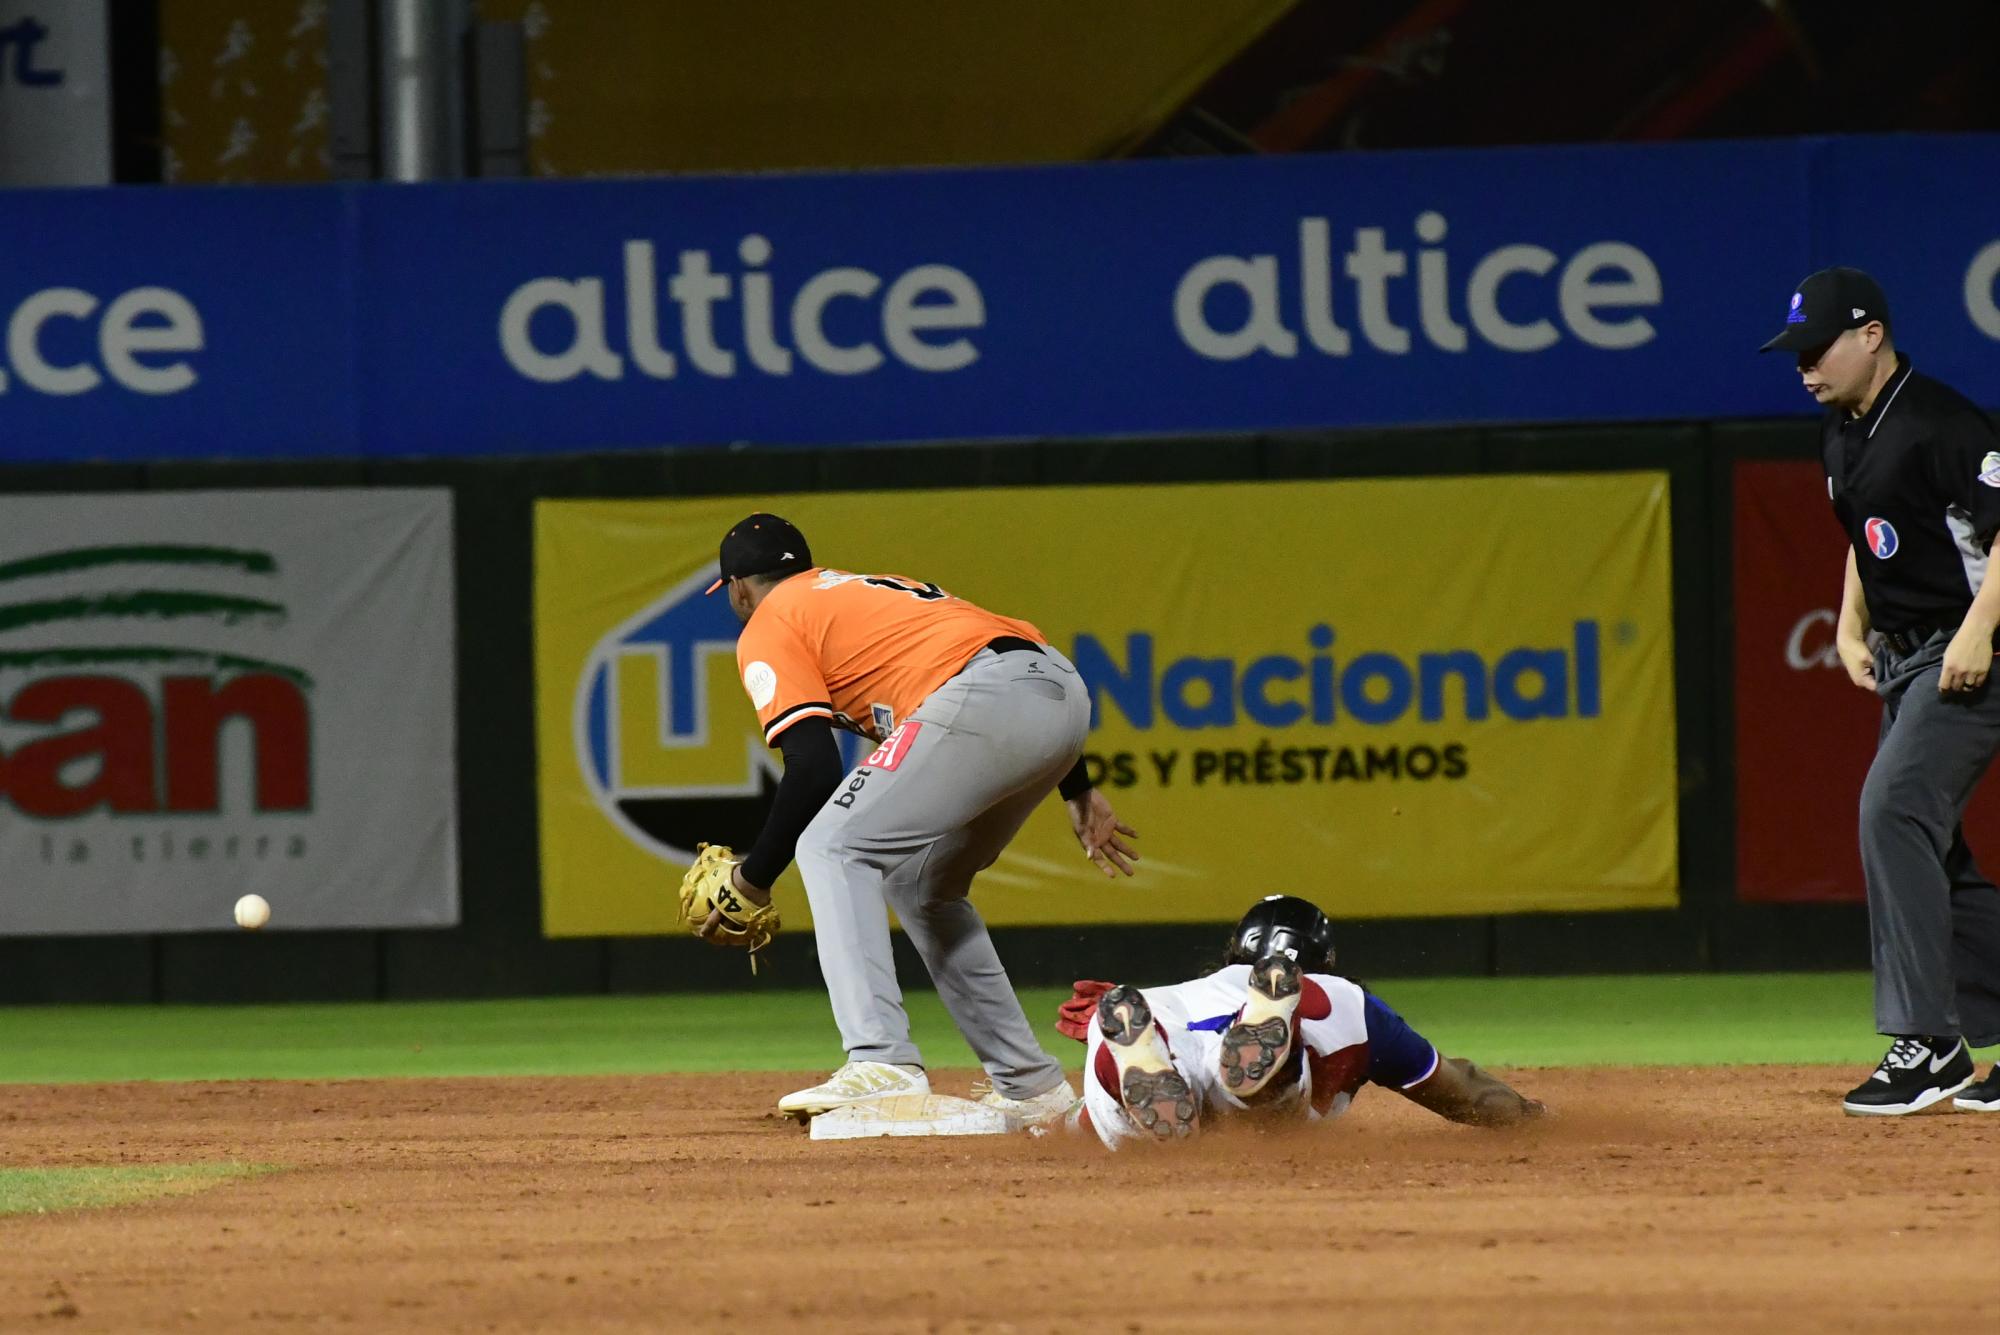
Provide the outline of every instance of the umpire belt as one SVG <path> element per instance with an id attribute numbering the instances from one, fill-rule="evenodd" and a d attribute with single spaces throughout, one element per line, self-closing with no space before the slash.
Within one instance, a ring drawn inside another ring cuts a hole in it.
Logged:
<path id="1" fill-rule="evenodd" d="M 1935 635 L 1950 630 L 1956 630 L 1955 626 L 1935 626 L 1917 625 L 1902 631 L 1881 631 L 1884 643 L 1900 657 L 1907 657 L 1915 653 Z"/>

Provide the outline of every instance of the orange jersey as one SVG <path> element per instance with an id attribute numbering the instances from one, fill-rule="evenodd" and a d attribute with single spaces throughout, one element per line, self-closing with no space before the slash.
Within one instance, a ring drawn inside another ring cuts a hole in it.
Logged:
<path id="1" fill-rule="evenodd" d="M 737 645 L 738 670 L 770 745 L 798 718 L 827 717 L 837 726 L 880 741 L 991 640 L 1008 635 L 1046 644 L 1041 632 L 1030 623 L 997 615 L 926 583 L 895 576 L 867 576 L 816 567 L 779 584 L 762 601 L 743 630 Z"/>

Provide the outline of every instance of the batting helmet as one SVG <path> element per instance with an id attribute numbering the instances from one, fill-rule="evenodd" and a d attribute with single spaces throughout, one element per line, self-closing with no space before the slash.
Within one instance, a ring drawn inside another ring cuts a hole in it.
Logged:
<path id="1" fill-rule="evenodd" d="M 1325 973 L 1331 970 L 1334 954 L 1331 923 L 1317 906 L 1299 897 L 1274 894 L 1259 901 L 1241 918 L 1231 937 L 1225 964 L 1248 964 L 1270 953 L 1283 953 L 1296 960 L 1305 972 Z"/>

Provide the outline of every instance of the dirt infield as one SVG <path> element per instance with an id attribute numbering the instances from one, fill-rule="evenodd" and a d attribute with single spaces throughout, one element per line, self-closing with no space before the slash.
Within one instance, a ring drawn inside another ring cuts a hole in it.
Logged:
<path id="1" fill-rule="evenodd" d="M 1175 1152 L 1110 1154 L 1066 1137 L 817 1143 L 760 1110 L 797 1082 L 784 1076 L 0 1087 L 0 1161 L 13 1165 L 241 1160 L 287 1164 L 292 1171 L 147 1205 L 0 1221 L 0 1330 L 227 1330 L 257 1326 L 396 1330 L 1153 1331 L 1226 1328 L 1499 1331 L 1839 1330 L 1991 1320 L 2000 1247 L 2000 1115 L 1947 1114 L 1878 1121 L 1843 1118 L 1836 1106 L 1847 1068 L 1524 1072 L 1516 1083 L 1561 1109 L 1560 1120 L 1513 1135 L 1446 1126 L 1384 1091 L 1369 1091 L 1336 1127 L 1220 1133 Z M 964 1092 L 964 1075 L 937 1079 L 942 1092 Z"/>

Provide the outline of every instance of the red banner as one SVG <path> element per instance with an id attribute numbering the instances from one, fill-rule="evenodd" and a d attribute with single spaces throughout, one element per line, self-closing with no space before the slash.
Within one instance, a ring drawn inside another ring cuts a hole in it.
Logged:
<path id="1" fill-rule="evenodd" d="M 1864 897 L 1857 833 L 1859 793 L 1874 751 L 1880 716 L 1879 701 L 1850 683 L 1832 647 L 1847 545 L 1827 500 L 1825 476 L 1816 462 L 1739 460 L 1734 470 L 1736 677 L 1737 869 L 1739 899 L 1764 902 L 1857 901 Z M 1984 784 L 1964 818 L 1967 838 L 1976 853 L 1985 849 L 1989 874 L 2000 866 L 2000 787 Z"/>

